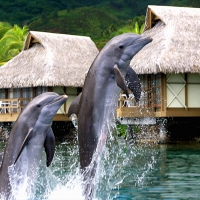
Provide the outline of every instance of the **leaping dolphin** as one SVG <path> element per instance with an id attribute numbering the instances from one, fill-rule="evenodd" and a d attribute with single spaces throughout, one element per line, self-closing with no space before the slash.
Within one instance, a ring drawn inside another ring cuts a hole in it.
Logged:
<path id="1" fill-rule="evenodd" d="M 74 112 L 78 117 L 78 138 L 79 148 L 80 168 L 82 169 L 83 175 L 87 171 L 87 175 L 84 176 L 87 181 L 84 193 L 86 199 L 92 199 L 93 187 L 92 179 L 95 174 L 97 162 L 94 153 L 97 157 L 101 152 L 102 147 L 105 143 L 108 131 L 116 109 L 121 88 L 128 96 L 128 89 L 130 89 L 133 93 L 137 102 L 139 101 L 141 92 L 140 82 L 134 70 L 129 65 L 132 58 L 146 45 L 152 41 L 152 38 L 130 33 L 126 33 L 112 38 L 104 47 L 97 56 L 91 66 L 87 74 L 82 93 L 77 97 L 71 105 L 68 112 L 68 117 Z"/>
<path id="2" fill-rule="evenodd" d="M 41 156 L 42 150 L 44 146 L 46 154 L 46 164 L 48 168 L 53 158 L 55 150 L 55 138 L 51 126 L 53 118 L 61 106 L 67 99 L 67 95 L 63 95 L 61 96 L 53 92 L 46 92 L 34 98 L 24 109 L 18 118 L 13 127 L 10 134 L 4 153 L 2 163 L 0 170 L 0 197 L 4 199 L 10 199 L 12 196 L 13 189 L 18 190 L 20 186 L 26 177 L 31 182 L 35 177 Z"/>

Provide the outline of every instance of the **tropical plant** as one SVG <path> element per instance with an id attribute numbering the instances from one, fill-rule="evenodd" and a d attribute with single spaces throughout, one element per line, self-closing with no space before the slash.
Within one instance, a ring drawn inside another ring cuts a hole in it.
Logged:
<path id="1" fill-rule="evenodd" d="M 117 135 L 122 137 L 125 138 L 127 137 L 127 125 L 121 124 L 117 124 Z M 139 129 L 138 125 L 132 125 L 133 133 L 136 134 L 140 134 L 140 127 Z"/>
<path id="2" fill-rule="evenodd" d="M 2 28 L 2 30 L 6 30 L 0 39 L 0 47 L 1 45 L 0 52 L 0 66 L 4 65 L 5 63 L 15 56 L 20 53 L 23 47 L 25 39 L 27 35 L 28 31 L 28 27 L 26 26 L 25 26 L 22 28 L 21 28 L 17 25 L 12 26 L 10 27 L 9 25 L 5 24 L 5 28 Z M 9 30 L 8 28 L 9 26 Z M 0 33 L 1 35 L 1 31 Z"/>
<path id="3" fill-rule="evenodd" d="M 9 23 L 5 22 L 0 22 L 0 40 L 8 30 L 12 28 L 12 27 Z"/>
<path id="4" fill-rule="evenodd" d="M 116 24 L 111 24 L 108 28 L 102 31 L 101 34 L 102 38 L 100 40 L 96 41 L 95 42 L 98 48 L 98 49 L 102 49 L 104 45 L 105 45 L 108 40 L 115 36 L 125 33 L 131 33 L 142 34 L 142 33 L 144 29 L 145 23 L 144 25 L 145 17 L 145 16 L 141 15 L 143 16 L 135 16 L 133 20 L 129 20 L 127 21 L 125 26 L 123 26 L 120 28 L 114 25 Z"/>
<path id="5" fill-rule="evenodd" d="M 125 33 L 131 33 L 142 34 L 142 33 L 144 29 L 144 25 L 145 25 L 144 23 L 140 26 L 137 21 L 135 22 L 132 21 L 134 20 L 128 20 L 127 23 L 128 24 L 114 32 L 110 35 L 110 39 L 111 38 L 114 36 Z"/>
<path id="6" fill-rule="evenodd" d="M 122 137 L 126 138 L 127 134 L 127 125 L 117 124 L 117 135 Z"/>

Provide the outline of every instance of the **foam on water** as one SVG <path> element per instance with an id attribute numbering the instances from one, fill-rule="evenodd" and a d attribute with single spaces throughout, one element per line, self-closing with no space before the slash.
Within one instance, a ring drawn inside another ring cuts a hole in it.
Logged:
<path id="1" fill-rule="evenodd" d="M 157 151 L 153 150 L 151 151 L 143 145 L 139 145 L 127 146 L 126 140 L 117 136 L 112 126 L 105 145 L 98 149 L 102 152 L 100 156 L 96 155 L 97 162 L 99 163 L 97 167 L 96 175 L 93 181 L 94 187 L 94 200 L 110 200 L 118 197 L 120 188 L 127 184 L 127 182 L 134 187 L 143 187 L 146 183 L 146 178 L 151 171 L 155 169 Z M 27 177 L 22 181 L 20 187 L 16 183 L 19 182 L 19 177 L 15 177 L 12 165 L 9 170 L 13 178 L 12 182 L 14 183 L 12 187 L 12 196 L 9 200 L 62 200 L 69 199 L 84 200 L 83 191 L 83 179 L 79 167 L 78 146 L 77 141 L 73 142 L 68 142 L 56 145 L 56 150 L 54 159 L 50 167 L 46 168 L 46 154 L 43 152 L 37 178 L 33 185 Z"/>
<path id="2" fill-rule="evenodd" d="M 10 165 L 9 170 L 11 185 L 11 197 L 10 195 L 9 200 L 26 200 L 30 198 L 32 193 L 30 187 L 31 184 L 29 179 L 30 178 L 26 177 L 26 171 L 25 173 L 25 177 L 21 178 L 22 175 L 18 176 L 16 176 L 15 171 L 13 166 L 11 166 Z"/>
<path id="3" fill-rule="evenodd" d="M 79 176 L 73 177 L 71 177 L 71 181 L 70 179 L 65 185 L 60 184 L 56 186 L 56 187 L 48 196 L 48 200 L 55 200 L 55 199 L 59 200 L 63 200 L 69 198 L 72 200 L 84 200 L 84 196 L 82 194 L 82 188 L 80 174 Z"/>
<path id="4" fill-rule="evenodd" d="M 35 180 L 29 177 L 27 171 L 28 173 L 28 168 L 26 164 L 24 165 L 22 170 L 20 173 L 16 173 L 17 169 L 15 165 L 14 164 L 10 166 L 9 165 L 8 170 L 9 178 L 11 191 L 9 197 L 1 196 L 0 197 L 1 200 L 23 200 L 34 199 L 34 193 L 33 191 L 35 187 L 34 186 Z M 37 169 L 32 169 L 35 170 Z"/>

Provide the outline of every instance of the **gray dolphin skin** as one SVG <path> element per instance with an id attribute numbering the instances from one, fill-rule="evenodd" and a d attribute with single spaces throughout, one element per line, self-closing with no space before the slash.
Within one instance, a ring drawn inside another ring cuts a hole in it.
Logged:
<path id="1" fill-rule="evenodd" d="M 44 147 L 46 154 L 46 165 L 49 166 L 53 158 L 55 150 L 55 138 L 51 126 L 53 118 L 62 104 L 69 98 L 65 95 L 60 96 L 56 93 L 52 92 L 46 92 L 34 98 L 24 109 L 14 124 L 9 137 L 4 153 L 2 163 L 0 170 L 0 197 L 4 199 L 10 199 L 13 188 L 17 189 L 24 180 L 27 177 L 31 183 L 35 178 L 37 171 L 43 148 Z"/>
<path id="2" fill-rule="evenodd" d="M 141 92 L 140 82 L 135 72 L 130 66 L 130 62 L 134 55 L 135 55 L 146 45 L 152 41 L 151 38 L 131 33 L 128 33 L 113 37 L 104 47 L 97 56 L 91 66 L 86 77 L 82 93 L 74 101 L 69 109 L 68 116 L 74 113 L 78 116 L 78 135 L 79 151 L 80 167 L 85 177 L 85 180 L 90 180 L 86 184 L 84 194 L 86 199 L 92 199 L 93 188 L 92 181 L 89 177 L 94 177 L 97 164 L 96 157 L 100 154 L 105 143 L 109 128 L 113 120 L 117 105 L 119 96 L 121 89 L 128 95 L 128 89 L 130 89 L 133 93 L 137 102 L 139 101 Z M 90 168 L 90 171 L 86 170 Z"/>

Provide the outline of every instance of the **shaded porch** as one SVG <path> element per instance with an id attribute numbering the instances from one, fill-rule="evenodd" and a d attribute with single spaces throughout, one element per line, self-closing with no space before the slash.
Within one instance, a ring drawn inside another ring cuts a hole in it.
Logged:
<path id="1" fill-rule="evenodd" d="M 120 118 L 128 118 L 159 117 L 200 117 L 200 103 L 199 99 L 200 93 L 200 78 L 199 74 L 195 73 L 180 73 L 176 74 L 172 73 L 163 74 L 162 72 L 157 74 L 147 74 L 139 75 L 142 91 L 141 98 L 138 105 L 137 105 L 133 96 L 128 98 L 123 94 L 120 95 L 119 102 L 117 110 L 117 116 Z"/>
<path id="2" fill-rule="evenodd" d="M 0 101 L 0 122 L 12 122 L 16 121 L 18 117 L 23 110 L 26 105 L 32 100 L 28 98 L 13 98 L 5 99 L 1 98 Z M 65 111 L 64 111 L 62 107 L 58 110 L 57 114 L 54 117 L 53 121 L 68 121 L 70 120 L 67 115 Z"/>

